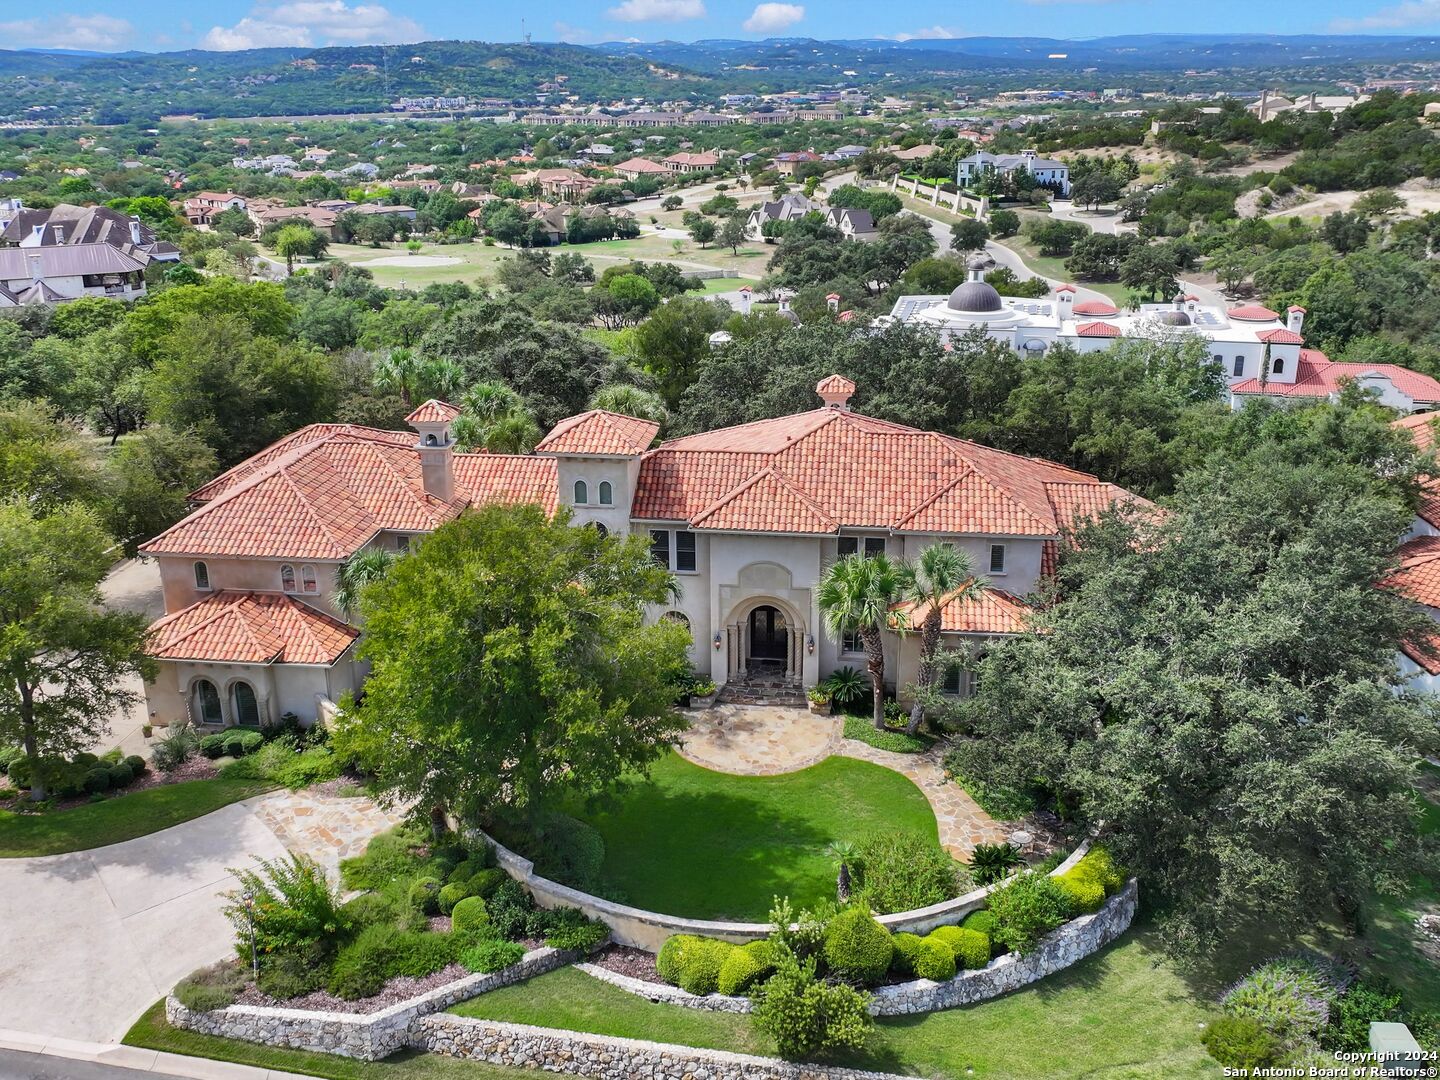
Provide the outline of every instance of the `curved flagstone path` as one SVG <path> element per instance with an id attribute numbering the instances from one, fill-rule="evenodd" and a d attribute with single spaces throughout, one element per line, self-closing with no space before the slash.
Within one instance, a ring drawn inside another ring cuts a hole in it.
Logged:
<path id="1" fill-rule="evenodd" d="M 961 786 L 948 780 L 941 763 L 942 743 L 921 754 L 905 754 L 882 750 L 843 736 L 843 717 L 815 715 L 803 709 L 772 706 L 721 705 L 691 712 L 691 726 L 678 750 L 682 757 L 707 769 L 741 775 L 768 776 L 801 770 L 836 754 L 886 767 L 912 780 L 925 796 L 936 818 L 941 844 L 956 857 L 967 861 L 976 844 L 1003 842 L 1020 824 L 994 821 Z"/>
<path id="2" fill-rule="evenodd" d="M 323 783 L 316 788 L 273 793 L 251 801 L 254 814 L 293 853 L 309 856 L 323 868 L 332 882 L 339 883 L 339 861 L 362 853 L 371 838 L 403 821 L 404 809 L 382 807 L 367 796 L 354 797 L 331 793 Z"/>

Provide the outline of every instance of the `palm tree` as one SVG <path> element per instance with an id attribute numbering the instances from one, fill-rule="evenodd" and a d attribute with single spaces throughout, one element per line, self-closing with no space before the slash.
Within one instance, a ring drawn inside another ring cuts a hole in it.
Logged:
<path id="1" fill-rule="evenodd" d="M 668 411 L 659 395 L 628 384 L 611 384 L 596 391 L 590 402 L 590 409 L 601 409 L 663 424 L 668 420 Z"/>
<path id="2" fill-rule="evenodd" d="M 461 413 L 455 420 L 453 430 L 456 448 L 462 450 L 487 450 L 494 454 L 528 454 L 540 440 L 540 429 L 525 406 L 525 399 L 501 382 L 479 382 L 470 388 L 460 400 Z"/>
<path id="3" fill-rule="evenodd" d="M 838 902 L 842 905 L 849 904 L 852 886 L 851 865 L 856 861 L 858 854 L 856 847 L 847 841 L 834 841 L 827 849 L 827 853 L 837 867 L 836 889 Z"/>
<path id="4" fill-rule="evenodd" d="M 874 725 L 879 730 L 884 730 L 884 631 L 890 620 L 891 609 L 901 596 L 901 576 L 896 566 L 884 554 L 868 556 L 857 553 L 842 558 L 827 569 L 819 586 L 818 599 L 825 631 L 836 641 L 849 634 L 858 634 L 863 648 L 872 684 Z"/>
<path id="5" fill-rule="evenodd" d="M 924 691 L 933 689 L 939 682 L 943 669 L 941 661 L 941 631 L 943 603 L 952 596 L 962 601 L 977 599 L 984 588 L 974 573 L 973 562 L 967 554 L 948 544 L 934 544 L 922 550 L 916 560 L 902 564 L 900 568 L 901 588 L 905 601 L 926 612 L 920 628 L 921 654 L 916 695 L 906 730 L 914 735 L 924 718 Z"/>
<path id="6" fill-rule="evenodd" d="M 386 575 L 398 556 L 395 552 L 377 548 L 366 548 L 357 552 L 338 568 L 336 575 L 337 584 L 334 599 L 336 606 L 349 622 L 358 613 L 360 597 L 365 587 Z"/>
<path id="7" fill-rule="evenodd" d="M 377 389 L 387 392 L 393 391 L 398 393 L 407 407 L 414 405 L 412 392 L 421 370 L 423 361 L 410 349 L 392 348 L 387 355 L 377 360 L 373 365 L 372 378 Z"/>

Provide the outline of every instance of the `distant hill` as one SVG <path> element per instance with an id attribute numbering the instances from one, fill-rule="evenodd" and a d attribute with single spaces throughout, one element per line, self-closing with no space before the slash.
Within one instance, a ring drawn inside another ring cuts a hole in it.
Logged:
<path id="1" fill-rule="evenodd" d="M 725 92 L 770 92 L 847 84 L 893 92 L 919 91 L 984 93 L 1027 86 L 1235 89 L 1237 84 L 1322 85 L 1361 73 L 1366 65 L 1383 68 L 1440 60 L 1440 38 L 1352 35 L 1145 34 L 1072 41 L 1038 37 L 982 37 L 898 42 L 879 39 L 828 41 L 800 38 L 605 43 L 597 46 L 439 41 L 408 45 L 104 55 L 58 50 L 0 51 L 0 116 L 80 118 L 106 123 L 149 121 L 177 112 L 209 117 L 374 112 L 401 96 L 458 95 L 539 104 L 543 85 L 554 102 L 572 94 L 585 102 L 631 99 L 712 101 Z"/>

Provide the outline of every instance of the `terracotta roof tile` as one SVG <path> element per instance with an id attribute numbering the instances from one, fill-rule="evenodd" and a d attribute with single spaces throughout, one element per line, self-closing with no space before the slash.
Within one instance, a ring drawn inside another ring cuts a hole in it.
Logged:
<path id="1" fill-rule="evenodd" d="M 460 415 L 461 410 L 454 405 L 434 399 L 429 399 L 420 405 L 406 417 L 406 423 L 413 425 L 419 423 L 440 423 L 452 421 Z"/>
<path id="2" fill-rule="evenodd" d="M 397 446 L 412 446 L 416 440 L 413 433 L 389 431 L 346 424 L 313 424 L 297 430 L 211 480 L 188 495 L 190 502 L 203 502 L 210 501 L 260 469 L 302 445 L 323 442 L 337 433 Z"/>
<path id="3" fill-rule="evenodd" d="M 1032 610 L 1023 599 L 986 583 L 976 598 L 962 598 L 962 590 L 957 590 L 944 599 L 941 608 L 941 627 L 943 632 L 979 634 L 1016 634 L 1024 631 L 1026 618 Z M 897 611 L 903 611 L 910 627 L 917 628 L 924 622 L 929 610 L 928 605 L 905 604 L 897 606 Z"/>
<path id="4" fill-rule="evenodd" d="M 1271 321 L 1279 318 L 1279 314 L 1266 307 L 1256 304 L 1238 306 L 1225 312 L 1229 318 L 1244 321 Z"/>
<path id="5" fill-rule="evenodd" d="M 556 513 L 558 485 L 556 461 L 552 458 L 524 455 L 506 455 L 483 453 L 457 453 L 454 459 L 456 482 L 475 503 L 498 501 L 513 503 L 537 503 L 549 514 Z"/>
<path id="6" fill-rule="evenodd" d="M 1077 325 L 1076 332 L 1078 336 L 1087 337 L 1113 338 L 1122 336 L 1121 330 L 1112 324 L 1095 321 Z"/>
<path id="7" fill-rule="evenodd" d="M 700 512 L 691 522 L 695 527 L 722 530 L 757 530 L 792 533 L 834 533 L 840 524 L 771 468 L 758 473 L 724 496 L 715 504 Z"/>
<path id="8" fill-rule="evenodd" d="M 536 445 L 536 453 L 557 454 L 628 456 L 638 455 L 648 449 L 659 430 L 659 423 L 604 410 L 596 409 L 561 421 Z"/>
<path id="9" fill-rule="evenodd" d="M 1074 314 L 1093 316 L 1114 316 L 1118 314 L 1118 308 L 1112 304 L 1102 300 L 1087 300 L 1073 305 L 1072 310 Z"/>
<path id="10" fill-rule="evenodd" d="M 1283 397 L 1327 397 L 1340 391 L 1342 379 L 1359 379 L 1370 374 L 1386 376 L 1402 392 L 1418 403 L 1440 403 L 1440 382 L 1431 377 L 1397 365 L 1332 362 L 1317 350 L 1301 349 L 1294 383 L 1269 381 L 1262 387 L 1258 378 L 1247 379 L 1230 387 L 1232 394 L 1254 394 Z"/>
<path id="11" fill-rule="evenodd" d="M 832 374 L 819 381 L 816 386 L 816 392 L 821 394 L 834 393 L 853 393 L 857 385 L 851 380 L 838 374 Z"/>
<path id="12" fill-rule="evenodd" d="M 157 659 L 245 663 L 333 664 L 359 636 L 359 631 L 296 598 L 277 593 L 219 592 L 152 624 L 148 632 L 147 652 Z"/>
<path id="13" fill-rule="evenodd" d="M 1277 328 L 1258 332 L 1256 336 L 1259 341 L 1275 344 L 1303 344 L 1303 338 L 1293 331 L 1283 328 Z"/>

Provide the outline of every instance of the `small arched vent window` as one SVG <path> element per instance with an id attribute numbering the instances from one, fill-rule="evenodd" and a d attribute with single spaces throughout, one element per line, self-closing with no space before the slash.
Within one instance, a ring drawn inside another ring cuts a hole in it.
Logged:
<path id="1" fill-rule="evenodd" d="M 613 505 L 613 491 L 611 483 L 607 481 L 602 481 L 599 486 L 598 493 L 599 503 L 602 505 Z"/>
<path id="2" fill-rule="evenodd" d="M 576 480 L 573 487 L 574 503 L 577 505 L 583 505 L 588 503 L 588 486 L 584 480 Z"/>

